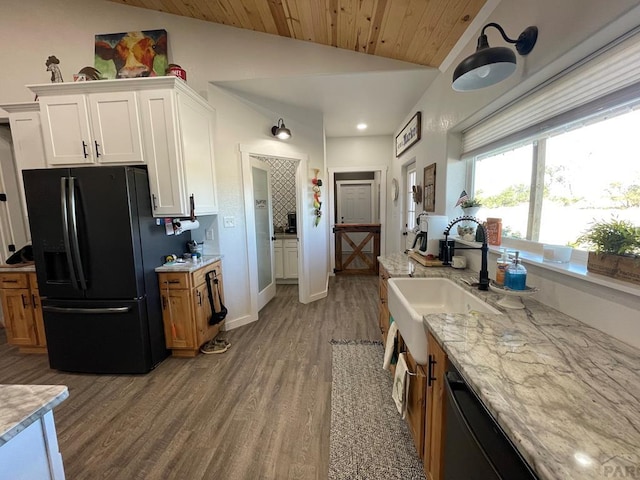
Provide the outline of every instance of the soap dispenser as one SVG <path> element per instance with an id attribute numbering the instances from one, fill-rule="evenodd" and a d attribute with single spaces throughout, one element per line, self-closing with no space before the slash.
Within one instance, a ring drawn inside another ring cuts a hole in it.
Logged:
<path id="1" fill-rule="evenodd" d="M 505 276 L 506 270 L 510 264 L 510 261 L 507 252 L 507 248 L 501 248 L 501 256 L 497 260 L 496 272 L 495 281 L 496 285 L 503 286 L 505 282 Z"/>
<path id="2" fill-rule="evenodd" d="M 515 252 L 515 257 L 512 263 L 507 268 L 505 272 L 504 282 L 504 286 L 512 290 L 526 290 L 526 283 L 527 269 L 519 262 L 519 252 Z"/>

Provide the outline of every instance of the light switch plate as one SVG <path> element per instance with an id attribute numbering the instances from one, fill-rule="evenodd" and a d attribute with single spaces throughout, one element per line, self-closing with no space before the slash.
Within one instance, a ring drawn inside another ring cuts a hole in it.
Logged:
<path id="1" fill-rule="evenodd" d="M 224 227 L 227 228 L 234 228 L 235 226 L 235 218 L 232 216 L 225 216 L 223 220 L 224 220 Z"/>
<path id="2" fill-rule="evenodd" d="M 205 231 L 205 239 L 210 241 L 214 240 L 214 234 L 213 229 L 210 228 Z"/>

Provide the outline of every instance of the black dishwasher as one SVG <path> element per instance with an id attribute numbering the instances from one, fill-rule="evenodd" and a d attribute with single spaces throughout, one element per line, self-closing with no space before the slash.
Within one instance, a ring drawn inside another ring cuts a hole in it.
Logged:
<path id="1" fill-rule="evenodd" d="M 444 454 L 444 480 L 519 480 L 538 479 L 488 411 L 456 370 L 452 368 L 446 375 L 445 387 L 446 395 L 446 424 Z"/>

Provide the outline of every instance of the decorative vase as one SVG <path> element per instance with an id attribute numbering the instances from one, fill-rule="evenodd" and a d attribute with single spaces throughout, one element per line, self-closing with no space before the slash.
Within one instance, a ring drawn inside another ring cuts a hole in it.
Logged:
<path id="1" fill-rule="evenodd" d="M 463 211 L 465 216 L 469 216 L 476 217 L 478 212 L 479 211 L 481 207 L 477 206 L 475 207 L 469 207 L 463 208 Z"/>

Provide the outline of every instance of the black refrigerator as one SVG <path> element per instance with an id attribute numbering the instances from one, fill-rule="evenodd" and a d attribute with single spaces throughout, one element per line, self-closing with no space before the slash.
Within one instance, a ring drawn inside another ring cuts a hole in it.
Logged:
<path id="1" fill-rule="evenodd" d="M 145 167 L 89 167 L 24 170 L 23 175 L 39 291 L 41 298 L 50 368 L 72 372 L 116 374 L 148 373 L 167 356 L 156 268 L 167 254 L 183 252 L 190 235 L 166 236 L 164 223 L 152 217 L 148 177 Z"/>

